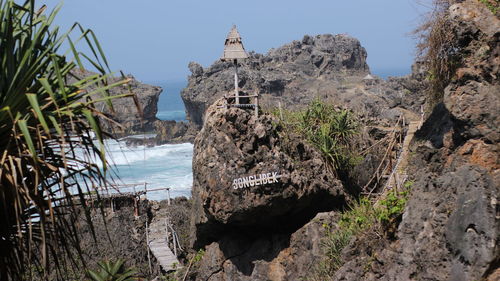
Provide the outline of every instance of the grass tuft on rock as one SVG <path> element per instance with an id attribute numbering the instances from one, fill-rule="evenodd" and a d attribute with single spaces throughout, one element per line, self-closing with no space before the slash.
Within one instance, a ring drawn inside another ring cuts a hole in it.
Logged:
<path id="1" fill-rule="evenodd" d="M 324 255 L 323 259 L 319 261 L 310 279 L 308 279 L 314 281 L 325 280 L 330 280 L 338 269 L 344 264 L 343 253 L 344 249 L 349 245 L 354 238 L 368 232 L 372 232 L 376 233 L 378 237 L 390 239 L 395 238 L 397 228 L 401 220 L 407 202 L 410 189 L 413 182 L 407 180 L 402 191 L 391 190 L 382 198 L 375 203 L 366 197 L 363 197 L 349 206 L 341 215 L 337 223 L 333 225 L 324 224 L 323 226 L 326 230 L 326 234 L 323 239 L 322 244 Z"/>

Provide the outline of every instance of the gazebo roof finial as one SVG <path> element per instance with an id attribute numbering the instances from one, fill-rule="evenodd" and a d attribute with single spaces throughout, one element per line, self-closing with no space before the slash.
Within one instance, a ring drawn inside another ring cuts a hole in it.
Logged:
<path id="1" fill-rule="evenodd" d="M 236 25 L 233 25 L 225 41 L 225 46 L 222 58 L 220 59 L 225 60 L 245 59 L 249 57 L 248 56 L 243 46 L 242 42 L 241 37 L 236 27 Z"/>

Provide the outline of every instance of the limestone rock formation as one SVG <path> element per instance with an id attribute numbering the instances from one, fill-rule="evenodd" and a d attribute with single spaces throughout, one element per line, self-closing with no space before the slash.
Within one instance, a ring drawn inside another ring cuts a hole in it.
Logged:
<path id="1" fill-rule="evenodd" d="M 236 108 L 220 108 L 221 101 L 209 107 L 203 128 L 195 139 L 193 166 L 194 181 L 192 194 L 193 198 L 193 212 L 194 246 L 199 247 L 220 239 L 222 235 L 238 233 L 245 236 L 287 232 L 303 225 L 319 211 L 336 209 L 344 206 L 349 195 L 339 180 L 333 177 L 322 160 L 321 156 L 298 136 L 287 139 L 281 138 L 276 120 L 270 115 L 262 115 L 256 118 L 252 112 Z"/>
<path id="2" fill-rule="evenodd" d="M 158 110 L 157 105 L 159 97 L 162 91 L 161 87 L 145 84 L 138 81 L 132 76 L 130 75 L 126 77 L 130 80 L 127 84 L 112 88 L 109 93 L 111 96 L 127 94 L 131 92 L 136 95 L 139 106 L 139 109 L 136 105 L 132 97 L 118 98 L 112 100 L 113 107 L 114 113 L 106 106 L 102 105 L 103 111 L 123 126 L 125 134 L 146 132 L 151 130 L 155 121 L 157 120 L 156 115 Z M 95 74 L 91 72 L 77 70 L 72 73 L 78 77 L 83 77 Z M 120 77 L 114 77 L 108 80 L 109 84 L 115 83 L 123 79 Z M 142 116 L 138 113 L 142 111 Z"/>
<path id="3" fill-rule="evenodd" d="M 223 280 L 306 280 L 310 277 L 312 271 L 324 254 L 323 251 L 321 238 L 325 236 L 326 230 L 324 226 L 333 222 L 335 217 L 335 212 L 318 213 L 310 222 L 290 234 L 284 233 L 275 233 L 255 238 L 234 234 L 222 237 L 218 242 L 214 242 L 206 247 L 205 256 L 200 263 L 196 280 L 206 280 L 210 281 Z"/>
<path id="4" fill-rule="evenodd" d="M 461 61 L 454 78 L 445 90 L 443 102 L 435 107 L 414 140 L 410 171 L 414 183 L 411 188 L 411 194 L 394 240 L 388 240 L 370 237 L 362 237 L 349 249 L 345 251 L 345 264 L 336 274 L 333 280 L 498 280 L 500 273 L 499 266 L 500 254 L 498 246 L 500 229 L 498 197 L 500 190 L 499 132 L 498 128 L 500 111 L 499 54 L 500 19 L 489 10 L 486 5 L 476 1 L 466 0 L 451 6 L 446 15 L 450 21 L 448 28 L 454 33 L 456 40 L 455 45 L 460 56 Z"/>
<path id="5" fill-rule="evenodd" d="M 277 107 L 279 103 L 285 108 L 291 109 L 304 106 L 317 97 L 372 117 L 382 116 L 393 121 L 403 113 L 410 118 L 416 118 L 411 112 L 418 112 L 423 102 L 423 97 L 418 95 L 416 90 L 426 87 L 423 76 L 416 73 L 406 77 L 390 79 L 386 81 L 375 77 L 370 80 L 364 79 L 369 72 L 369 68 L 366 62 L 367 53 L 358 40 L 347 35 L 326 35 L 306 36 L 300 41 L 294 41 L 276 49 L 272 49 L 265 55 L 251 52 L 246 60 L 239 66 L 239 86 L 244 92 L 260 94 L 262 107 L 267 108 Z M 201 128 L 206 109 L 216 100 L 234 89 L 234 68 L 231 63 L 218 60 L 207 69 L 194 62 L 189 64 L 190 74 L 188 85 L 181 93 L 186 107 L 187 117 L 195 127 Z"/>
<path id="6" fill-rule="evenodd" d="M 129 82 L 125 85 L 123 85 L 110 89 L 109 94 L 113 96 L 133 93 L 137 98 L 137 105 L 132 97 L 127 97 L 117 98 L 112 100 L 113 110 L 103 104 L 98 104 L 99 109 L 102 109 L 104 113 L 119 123 L 122 127 L 118 127 L 108 122 L 103 122 L 102 125 L 108 132 L 112 132 L 116 137 L 125 137 L 126 145 L 146 145 L 150 146 L 168 143 L 178 143 L 193 142 L 197 131 L 186 122 L 179 122 L 168 120 L 160 120 L 156 118 L 159 97 L 163 90 L 161 87 L 145 84 L 135 79 L 132 75 L 128 75 Z M 156 133 L 156 137 L 147 139 L 133 138 L 127 138 L 128 135 L 135 134 L 151 133 L 152 132 Z M 96 74 L 88 71 L 75 70 L 72 74 L 78 77 L 83 77 Z M 114 77 L 108 80 L 109 84 L 118 82 L 123 79 L 120 77 Z"/>

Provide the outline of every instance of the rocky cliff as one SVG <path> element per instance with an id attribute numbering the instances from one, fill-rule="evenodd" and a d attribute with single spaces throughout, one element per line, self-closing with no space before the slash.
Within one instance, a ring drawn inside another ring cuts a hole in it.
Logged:
<path id="1" fill-rule="evenodd" d="M 370 150 L 352 174 L 355 178 L 350 185 L 340 181 L 327 167 L 321 154 L 300 136 L 283 132 L 276 117 L 266 114 L 255 117 L 252 112 L 235 108 L 224 108 L 218 97 L 231 90 L 233 71 L 230 64 L 217 62 L 207 70 L 193 63 L 189 67 L 193 73 L 188 86 L 183 92 L 189 118 L 195 124 L 204 124 L 196 139 L 193 166 L 192 244 L 197 248 L 203 247 L 207 250 L 199 265 L 195 280 L 294 280 L 310 276 L 323 255 L 322 238 L 326 232 L 326 226 L 338 219 L 338 211 L 346 207 L 348 202 L 358 195 L 359 187 L 366 185 L 382 159 L 387 136 L 398 117 L 404 115 L 410 119 L 417 119 L 423 99 L 414 93 L 425 86 L 423 74 L 417 70 L 408 76 L 385 80 L 366 76 L 369 72 L 365 61 L 366 53 L 357 40 L 344 35 L 322 35 L 314 38 L 307 36 L 301 41 L 295 41 L 276 50 L 272 50 L 265 56 L 254 54 L 242 65 L 240 73 L 243 91 L 260 93 L 265 105 L 271 107 L 274 101 L 279 101 L 288 108 L 300 108 L 316 97 L 352 110 L 363 120 L 362 130 L 364 149 Z M 271 78 L 282 83 L 277 89 L 264 85 L 277 85 Z M 338 210 L 328 213 L 320 212 Z"/>
<path id="2" fill-rule="evenodd" d="M 197 131 L 193 126 L 189 126 L 186 122 L 180 122 L 165 120 L 160 120 L 156 118 L 159 97 L 163 90 L 161 87 L 145 84 L 135 79 L 131 74 L 124 78 L 129 80 L 127 84 L 116 87 L 109 90 L 109 95 L 113 96 L 133 93 L 137 99 L 136 101 L 131 97 L 116 98 L 111 101 L 113 106 L 112 110 L 106 105 L 101 103 L 97 105 L 106 115 L 121 125 L 121 128 L 109 122 L 103 122 L 102 124 L 106 131 L 111 132 L 118 137 L 127 136 L 133 134 L 140 134 L 153 132 L 157 134 L 155 138 L 144 139 L 132 138 L 126 139 L 127 145 L 157 145 L 167 143 L 172 143 L 193 142 L 195 136 Z M 96 74 L 88 71 L 74 70 L 72 75 L 82 78 L 91 75 Z M 120 77 L 112 77 L 106 82 L 110 85 L 124 79 Z"/>
<path id="3" fill-rule="evenodd" d="M 105 128 L 123 134 L 141 133 L 151 131 L 154 125 L 157 120 L 156 115 L 158 110 L 157 105 L 159 97 L 162 91 L 161 87 L 143 84 L 130 75 L 124 78 L 129 79 L 128 84 L 115 87 L 109 90 L 109 95 L 113 96 L 133 93 L 137 98 L 138 105 L 136 105 L 132 97 L 118 98 L 112 100 L 113 110 L 103 104 L 98 106 L 101 110 L 123 126 L 123 131 L 119 130 L 115 127 L 110 127 L 110 124 L 104 123 Z M 96 74 L 88 71 L 74 70 L 71 75 L 81 78 Z M 108 79 L 107 83 L 110 84 L 123 80 L 123 77 L 113 77 Z M 142 117 L 140 113 L 142 111 Z"/>
<path id="4" fill-rule="evenodd" d="M 500 255 L 498 244 L 500 227 L 498 197 L 500 190 L 499 132 L 498 128 L 500 108 L 499 59 L 500 20 L 484 3 L 469 0 L 451 5 L 445 15 L 448 23 L 447 27 L 454 35 L 454 41 L 449 43 L 456 47 L 460 61 L 451 81 L 444 91 L 444 98 L 432 111 L 413 141 L 409 170 L 413 183 L 408 203 L 393 241 L 370 235 L 358 238 L 344 253 L 345 265 L 338 270 L 333 279 L 342 280 L 500 280 Z"/>
<path id="5" fill-rule="evenodd" d="M 265 108 L 277 108 L 279 103 L 285 108 L 291 109 L 304 106 L 317 97 L 357 111 L 371 117 L 382 116 L 393 121 L 401 114 L 405 114 L 412 119 L 411 112 L 416 112 L 423 103 L 423 97 L 416 95 L 416 90 L 424 88 L 425 84 L 422 74 L 416 71 L 410 76 L 390 79 L 386 81 L 375 77 L 366 77 L 370 72 L 366 61 L 367 53 L 358 40 L 347 35 L 326 35 L 306 36 L 300 41 L 294 41 L 276 49 L 272 49 L 265 55 L 254 53 L 239 65 L 239 86 L 244 92 L 261 94 L 261 105 Z M 188 85 L 181 93 L 186 107 L 187 117 L 195 127 L 202 128 L 205 110 L 216 100 L 234 89 L 234 67 L 231 62 L 217 61 L 207 69 L 194 62 L 189 64 L 191 75 L 188 80 Z"/>
<path id="6" fill-rule="evenodd" d="M 467 0 L 451 5 L 445 14 L 448 24 L 446 28 L 453 33 L 453 55 L 459 58 L 450 83 L 445 87 L 442 100 L 431 109 L 410 144 L 405 171 L 398 171 L 408 175 L 409 196 L 390 236 L 383 232 L 379 223 L 353 237 L 337 258 L 340 264 L 328 278 L 337 280 L 500 280 L 500 252 L 498 246 L 500 227 L 498 197 L 500 193 L 499 124 L 500 20 L 486 4 Z M 256 118 L 242 110 L 220 108 L 216 102 L 205 114 L 205 104 L 232 89 L 230 65 L 218 62 L 206 70 L 192 63 L 190 83 L 183 95 L 188 105 L 191 101 L 191 122 L 205 123 L 195 142 L 193 202 L 194 206 L 192 221 L 194 246 L 206 248 L 194 280 L 306 280 L 312 277 L 313 269 L 324 258 L 325 225 L 339 225 L 340 208 L 353 196 L 338 180 L 324 172 L 321 156 L 299 138 L 293 136 L 286 140 L 279 135 L 280 128 L 270 115 Z M 415 113 L 423 104 L 426 71 L 416 66 L 411 76 L 383 80 L 362 79 L 369 70 L 358 63 L 348 64 L 354 67 L 349 71 L 345 66 L 345 75 L 336 76 L 338 64 L 329 72 L 305 66 L 311 63 L 297 64 L 304 49 L 317 48 L 316 40 L 324 37 L 318 36 L 291 43 L 278 53 L 289 51 L 279 65 L 265 59 L 276 51 L 264 56 L 253 54 L 251 59 L 242 65 L 242 88 L 248 92 L 257 91 L 268 101 L 290 101 L 290 106 L 296 106 L 318 93 L 327 93 L 325 99 L 335 97 L 334 102 L 359 112 L 361 116 L 392 120 L 402 113 L 416 119 Z M 272 72 L 284 78 L 288 70 L 299 65 L 310 72 L 299 70 L 292 80 L 269 78 Z M 268 184 L 247 184 L 248 180 L 261 179 L 264 174 L 273 180 Z M 263 73 L 254 80 L 252 74 L 258 65 Z M 275 182 L 274 171 L 282 176 Z M 273 86 L 265 90 L 264 84 Z M 253 63 L 258 57 L 262 62 Z"/>
<path id="7" fill-rule="evenodd" d="M 256 117 L 253 112 L 235 108 L 224 109 L 220 100 L 208 109 L 203 128 L 196 138 L 193 165 L 193 209 L 192 213 L 193 245 L 197 248 L 206 246 L 206 253 L 201 263 L 200 273 L 197 280 L 266 280 L 277 274 L 286 274 L 289 270 L 297 273 L 300 267 L 310 267 L 311 258 L 305 265 L 286 255 L 282 250 L 287 249 L 289 255 L 296 251 L 304 254 L 303 259 L 320 253 L 319 240 L 307 246 L 303 245 L 305 232 L 320 233 L 321 223 L 301 228 L 319 212 L 343 208 L 352 196 L 339 180 L 334 177 L 322 160 L 322 156 L 299 136 L 283 137 L 276 118 L 266 114 Z M 316 247 L 316 253 L 307 253 L 309 247 Z M 280 265 L 280 260 L 289 261 L 289 265 Z"/>

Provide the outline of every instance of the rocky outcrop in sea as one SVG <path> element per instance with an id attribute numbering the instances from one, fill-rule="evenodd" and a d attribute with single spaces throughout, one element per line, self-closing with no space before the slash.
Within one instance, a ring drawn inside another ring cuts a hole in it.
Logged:
<path id="1" fill-rule="evenodd" d="M 112 105 L 112 109 L 108 106 L 104 104 L 97 104 L 97 107 L 122 126 L 121 128 L 107 122 L 102 124 L 106 130 L 120 135 L 124 135 L 148 132 L 152 130 L 154 124 L 157 120 L 156 115 L 158 110 L 157 106 L 160 94 L 163 88 L 142 83 L 135 79 L 132 75 L 122 77 L 109 77 L 106 83 L 111 84 L 116 83 L 124 79 L 128 79 L 127 84 L 112 88 L 108 91 L 107 95 L 111 96 L 115 96 L 127 94 L 133 94 L 137 99 L 137 104 L 134 100 L 132 96 L 121 98 L 116 98 L 111 100 Z M 92 72 L 84 70 L 73 70 L 72 75 L 82 78 L 88 76 L 97 74 Z M 70 77 L 70 83 L 73 78 Z M 91 86 L 88 90 L 92 90 Z"/>
<path id="2" fill-rule="evenodd" d="M 123 77 L 112 77 L 108 79 L 107 84 L 116 83 L 124 79 L 129 79 L 126 84 L 110 89 L 108 93 L 111 96 L 115 96 L 129 94 L 133 94 L 136 98 L 136 100 L 131 96 L 113 99 L 111 101 L 113 107 L 112 109 L 102 103 L 98 103 L 97 107 L 101 109 L 107 116 L 116 122 L 102 122 L 102 127 L 116 137 L 125 137 L 126 144 L 131 146 L 142 145 L 152 146 L 167 143 L 178 143 L 193 142 L 195 136 L 197 131 L 186 122 L 178 122 L 170 120 L 160 120 L 156 117 L 158 110 L 158 103 L 159 97 L 163 90 L 161 87 L 143 83 L 135 79 L 132 75 Z M 157 137 L 144 139 L 136 138 L 126 138 L 126 136 L 146 133 L 155 133 Z M 89 71 L 83 70 L 76 70 L 71 74 L 77 77 L 83 77 L 96 74 Z M 117 122 L 121 126 L 116 126 Z"/>

